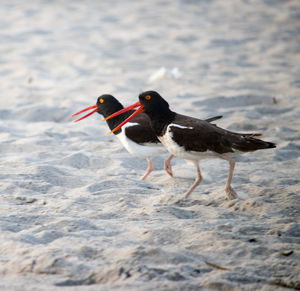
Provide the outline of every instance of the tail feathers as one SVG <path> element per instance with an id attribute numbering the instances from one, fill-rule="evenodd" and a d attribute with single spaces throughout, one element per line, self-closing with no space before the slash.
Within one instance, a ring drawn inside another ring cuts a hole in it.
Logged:
<path id="1" fill-rule="evenodd" d="M 208 122 L 213 122 L 214 121 L 222 118 L 224 116 L 217 116 L 213 117 L 210 118 L 204 120 Z"/>
<path id="2" fill-rule="evenodd" d="M 233 143 L 233 147 L 238 150 L 246 152 L 249 151 L 253 151 L 263 149 L 276 148 L 276 144 L 271 142 L 267 142 L 253 137 L 253 135 L 251 136 L 242 136 L 237 142 Z"/>
<path id="3" fill-rule="evenodd" d="M 264 135 L 260 133 L 255 133 L 247 134 L 241 133 L 240 135 L 244 136 L 245 137 L 261 137 Z"/>

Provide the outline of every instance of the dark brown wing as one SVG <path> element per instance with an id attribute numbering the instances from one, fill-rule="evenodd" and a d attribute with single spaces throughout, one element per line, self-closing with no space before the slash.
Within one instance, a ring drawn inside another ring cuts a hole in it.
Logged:
<path id="1" fill-rule="evenodd" d="M 150 120 L 148 116 L 144 113 L 141 113 L 133 118 L 129 123 L 128 121 L 129 127 L 125 127 L 125 135 L 130 139 L 139 144 L 152 143 L 159 144 L 160 142 L 152 129 Z"/>
<path id="2" fill-rule="evenodd" d="M 206 121 L 178 114 L 170 126 L 170 130 L 172 131 L 172 139 L 188 151 L 196 151 L 203 152 L 208 150 L 216 152 L 220 154 L 234 152 L 234 150 L 244 151 L 245 152 L 259 150 L 257 149 L 271 148 L 275 147 L 275 144 L 267 142 L 254 138 L 253 135 L 245 134 L 241 134 L 229 131 L 213 125 Z"/>
<path id="3" fill-rule="evenodd" d="M 125 132 L 126 136 L 135 142 L 139 144 L 150 143 L 160 143 L 160 142 L 157 138 L 153 130 L 152 130 L 150 118 L 145 113 L 141 113 L 133 118 L 128 124 L 132 124 L 133 125 L 125 128 Z M 221 116 L 216 116 L 205 120 L 211 122 L 219 119 L 223 117 Z"/>

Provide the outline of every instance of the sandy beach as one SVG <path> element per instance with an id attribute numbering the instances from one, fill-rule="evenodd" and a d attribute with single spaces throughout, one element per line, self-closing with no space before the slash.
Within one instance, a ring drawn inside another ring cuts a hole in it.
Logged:
<path id="1" fill-rule="evenodd" d="M 300 23 L 300 2 L 296 0 L 286 1 L 255 0 L 213 1 L 176 0 L 132 1 L 16 1 L 3 0 L 0 4 L 0 89 L 0 290 L 275 290 L 300 289 Z M 174 179 L 163 171 L 163 161 L 169 154 L 154 157 L 155 169 L 145 181 L 138 180 L 147 167 L 146 160 L 133 158 L 122 146 L 115 136 L 108 134 L 109 130 L 98 113 L 78 123 L 72 123 L 71 114 L 96 102 L 97 97 L 103 94 L 112 94 L 126 106 L 136 102 L 139 93 L 146 90 L 156 90 L 167 100 L 174 111 L 202 119 L 223 114 L 218 126 L 238 132 L 262 132 L 263 139 L 278 144 L 276 149 L 258 151 L 238 157 L 232 184 L 240 198 L 231 201 L 225 200 L 224 187 L 229 163 L 220 159 L 204 160 L 200 163 L 203 181 L 186 202 L 180 200 L 195 178 L 195 168 L 179 158 L 172 160 Z"/>

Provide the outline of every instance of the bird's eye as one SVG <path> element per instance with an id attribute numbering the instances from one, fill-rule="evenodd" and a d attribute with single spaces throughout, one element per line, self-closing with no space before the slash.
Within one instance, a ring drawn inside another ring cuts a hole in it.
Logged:
<path id="1" fill-rule="evenodd" d="M 146 95 L 145 98 L 146 100 L 150 100 L 151 98 L 151 96 L 150 95 Z"/>
<path id="2" fill-rule="evenodd" d="M 104 103 L 104 99 L 103 101 L 102 97 L 99 101 L 100 103 Z"/>

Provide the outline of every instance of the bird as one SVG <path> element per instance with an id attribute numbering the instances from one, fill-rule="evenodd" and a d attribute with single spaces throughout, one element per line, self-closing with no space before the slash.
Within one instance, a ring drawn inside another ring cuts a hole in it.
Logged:
<path id="1" fill-rule="evenodd" d="M 153 169 L 153 164 L 151 158 L 155 156 L 167 152 L 156 136 L 151 126 L 150 120 L 147 114 L 143 113 L 134 118 L 122 129 L 115 130 L 114 133 L 128 152 L 137 157 L 142 158 L 146 158 L 148 164 L 145 174 L 139 179 L 145 180 Z M 98 97 L 95 105 L 90 106 L 71 115 L 73 117 L 86 111 L 92 111 L 73 122 L 77 122 L 97 112 L 105 118 L 114 113 L 124 108 L 122 104 L 113 96 L 108 94 L 105 94 Z M 135 110 L 131 110 L 111 119 L 107 120 L 108 127 L 112 130 L 132 114 Z M 170 162 L 174 156 L 171 153 L 168 158 L 164 162 L 164 168 L 168 175 L 173 176 L 172 170 Z M 211 121 L 217 120 L 223 116 L 216 116 L 206 120 Z"/>
<path id="2" fill-rule="evenodd" d="M 207 121 L 192 117 L 179 114 L 171 110 L 169 104 L 160 94 L 155 91 L 147 91 L 139 94 L 139 101 L 105 119 L 107 120 L 110 118 L 138 107 L 138 109 L 125 120 L 111 131 L 118 130 L 130 120 L 139 114 L 145 113 L 150 117 L 152 128 L 159 140 L 172 155 L 192 162 L 196 169 L 196 177 L 194 182 L 184 194 L 183 199 L 186 199 L 200 183 L 202 180 L 199 164 L 200 160 L 208 158 L 220 158 L 229 162 L 229 169 L 225 187 L 226 198 L 230 200 L 238 198 L 237 194 L 231 185 L 235 164 L 235 158 L 241 154 L 263 149 L 275 148 L 277 144 L 257 139 L 262 134 L 258 133 L 247 134 L 229 131 Z"/>

